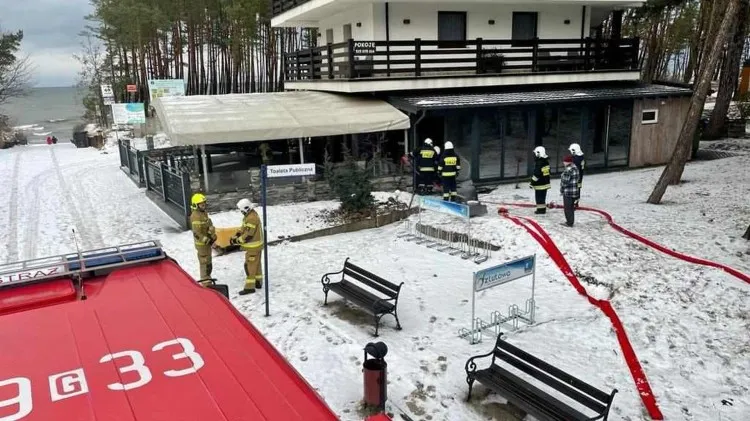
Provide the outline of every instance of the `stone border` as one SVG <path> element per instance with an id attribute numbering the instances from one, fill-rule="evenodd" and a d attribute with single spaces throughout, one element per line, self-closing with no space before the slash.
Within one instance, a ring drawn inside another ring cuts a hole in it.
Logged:
<path id="1" fill-rule="evenodd" d="M 292 236 L 268 242 L 268 246 L 278 245 L 284 242 L 295 242 L 328 236 L 359 231 L 367 229 L 377 228 L 400 221 L 418 212 L 419 208 L 418 207 L 405 210 L 399 210 L 358 221 L 343 224 L 295 236 Z"/>
<path id="2" fill-rule="evenodd" d="M 416 207 L 406 210 L 399 210 L 361 220 L 318 230 L 299 235 L 286 237 L 268 242 L 268 246 L 273 246 L 281 244 L 285 242 L 296 242 L 328 236 L 359 231 L 369 229 L 377 228 L 397 222 L 401 221 L 419 212 L 420 207 Z M 489 247 L 493 251 L 499 251 L 501 247 L 483 240 L 476 240 L 478 247 L 485 248 Z M 422 233 L 429 236 L 428 228 L 431 226 L 423 224 L 416 224 L 416 228 Z M 462 241 L 466 241 L 467 235 L 468 234 L 453 232 Z M 226 251 L 223 254 L 230 252 Z"/>

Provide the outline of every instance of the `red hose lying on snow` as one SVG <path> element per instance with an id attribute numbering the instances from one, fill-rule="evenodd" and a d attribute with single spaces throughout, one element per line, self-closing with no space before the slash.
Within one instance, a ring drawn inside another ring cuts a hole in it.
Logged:
<path id="1" fill-rule="evenodd" d="M 590 296 L 580 283 L 569 264 L 546 231 L 533 219 L 522 217 L 514 217 L 501 210 L 500 214 L 525 229 L 545 250 L 579 293 L 587 298 L 590 303 L 598 307 L 610 320 L 613 326 L 622 351 L 643 403 L 653 420 L 663 420 L 663 416 L 657 404 L 647 379 L 633 348 L 630 343 L 622 323 L 608 300 L 600 300 Z M 533 226 L 536 230 L 535 232 L 527 223 Z"/>
<path id="2" fill-rule="evenodd" d="M 597 213 L 605 218 L 612 228 L 646 245 L 678 259 L 692 263 L 720 269 L 729 274 L 747 283 L 750 283 L 750 276 L 726 265 L 705 259 L 695 257 L 675 251 L 646 238 L 623 227 L 614 222 L 613 217 L 608 213 L 598 209 L 586 207 L 579 207 L 577 210 L 587 211 Z M 496 203 L 505 206 L 530 207 L 535 207 L 535 205 L 526 203 Z M 559 205 L 550 205 L 550 207 L 559 208 L 563 207 Z"/>

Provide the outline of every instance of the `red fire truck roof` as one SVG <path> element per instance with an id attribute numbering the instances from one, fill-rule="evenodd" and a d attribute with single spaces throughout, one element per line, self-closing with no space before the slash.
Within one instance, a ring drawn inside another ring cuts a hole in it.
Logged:
<path id="1" fill-rule="evenodd" d="M 337 420 L 336 416 L 316 393 L 260 333 L 220 294 L 200 286 L 174 262 L 168 258 L 143 265 L 118 268 L 107 274 L 97 275 L 78 281 L 72 276 L 0 289 L 0 420 L 40 421 L 61 420 L 68 421 L 101 420 L 114 421 L 315 420 Z M 81 299 L 81 285 L 87 299 Z"/>

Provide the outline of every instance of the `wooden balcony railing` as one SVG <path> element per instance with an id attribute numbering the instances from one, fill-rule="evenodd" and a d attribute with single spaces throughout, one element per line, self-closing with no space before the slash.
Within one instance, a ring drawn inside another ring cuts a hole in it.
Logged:
<path id="1" fill-rule="evenodd" d="M 638 70 L 639 38 L 609 40 L 588 38 L 584 39 L 536 39 L 525 41 L 479 39 L 451 42 L 418 39 L 393 41 L 356 41 L 351 39 L 346 42 L 311 48 L 285 54 L 283 66 L 286 81 L 325 79 L 347 79 L 401 77 L 484 75 L 556 72 L 568 72 L 575 73 L 620 70 Z"/>
<path id="2" fill-rule="evenodd" d="M 271 5 L 272 16 L 276 16 L 281 14 L 298 6 L 299 5 L 309 2 L 311 0 L 272 0 Z"/>

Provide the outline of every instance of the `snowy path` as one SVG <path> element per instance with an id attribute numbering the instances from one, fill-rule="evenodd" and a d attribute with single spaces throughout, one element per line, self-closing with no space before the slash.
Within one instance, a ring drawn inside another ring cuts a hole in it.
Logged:
<path id="1" fill-rule="evenodd" d="M 271 317 L 265 318 L 263 294 L 236 297 L 244 279 L 241 253 L 214 258 L 214 275 L 229 284 L 233 302 L 271 341 L 321 394 L 343 420 L 360 420 L 362 347 L 372 340 L 372 318 L 341 304 L 341 299 L 331 293 L 328 307 L 323 307 L 322 273 L 338 271 L 346 258 L 392 281 L 405 283 L 398 311 L 404 330 L 396 332 L 392 317 L 383 318 L 380 339 L 389 346 L 389 399 L 414 419 L 448 420 L 511 419 L 501 398 L 478 391 L 472 403 L 466 404 L 465 361 L 469 356 L 487 352 L 494 338 L 488 333 L 481 344 L 473 345 L 457 337 L 458 330 L 469 325 L 471 275 L 478 269 L 530 254 L 538 254 L 537 323 L 507 335 L 512 343 L 603 389 L 618 388 L 610 420 L 647 420 L 609 321 L 573 289 L 558 269 L 524 230 L 496 216 L 492 205 L 488 216 L 476 219 L 474 233 L 503 247 L 481 266 L 396 238 L 399 225 L 279 246 L 270 249 Z M 717 270 L 688 264 L 649 249 L 609 228 L 600 217 L 579 212 L 574 230 L 560 226 L 561 210 L 537 219 L 546 227 L 575 270 L 591 277 L 585 287 L 595 295 L 610 298 L 626 328 L 667 420 L 703 420 L 745 421 L 750 410 L 750 325 L 750 288 Z M 82 249 L 155 239 L 191 274 L 197 275 L 197 263 L 189 233 L 184 233 L 144 195 L 120 169 L 116 152 L 107 154 L 60 144 L 21 147 L 0 151 L 0 177 L 9 181 L 1 187 L 8 203 L 5 247 L 0 247 L 0 261 L 38 257 L 75 251 L 70 229 L 77 229 Z M 694 255 L 721 261 L 746 273 L 750 272 L 747 242 L 739 239 L 750 218 L 746 202 L 736 200 L 750 191 L 750 178 L 741 158 L 690 164 L 685 172 L 690 183 L 668 190 L 665 206 L 653 207 L 642 203 L 659 169 L 586 176 L 585 204 L 609 210 L 619 223 L 656 241 Z M 269 239 L 323 227 L 315 214 L 336 204 L 317 202 L 269 209 Z M 506 311 L 511 303 L 522 305 L 530 292 L 530 282 L 521 281 L 478 294 L 477 316 L 487 318 L 492 310 Z M 498 201 L 530 200 L 532 191 L 503 186 L 488 196 Z M 217 226 L 234 225 L 240 214 L 231 211 L 215 217 Z M 722 399 L 732 399 L 731 406 L 722 404 Z"/>

